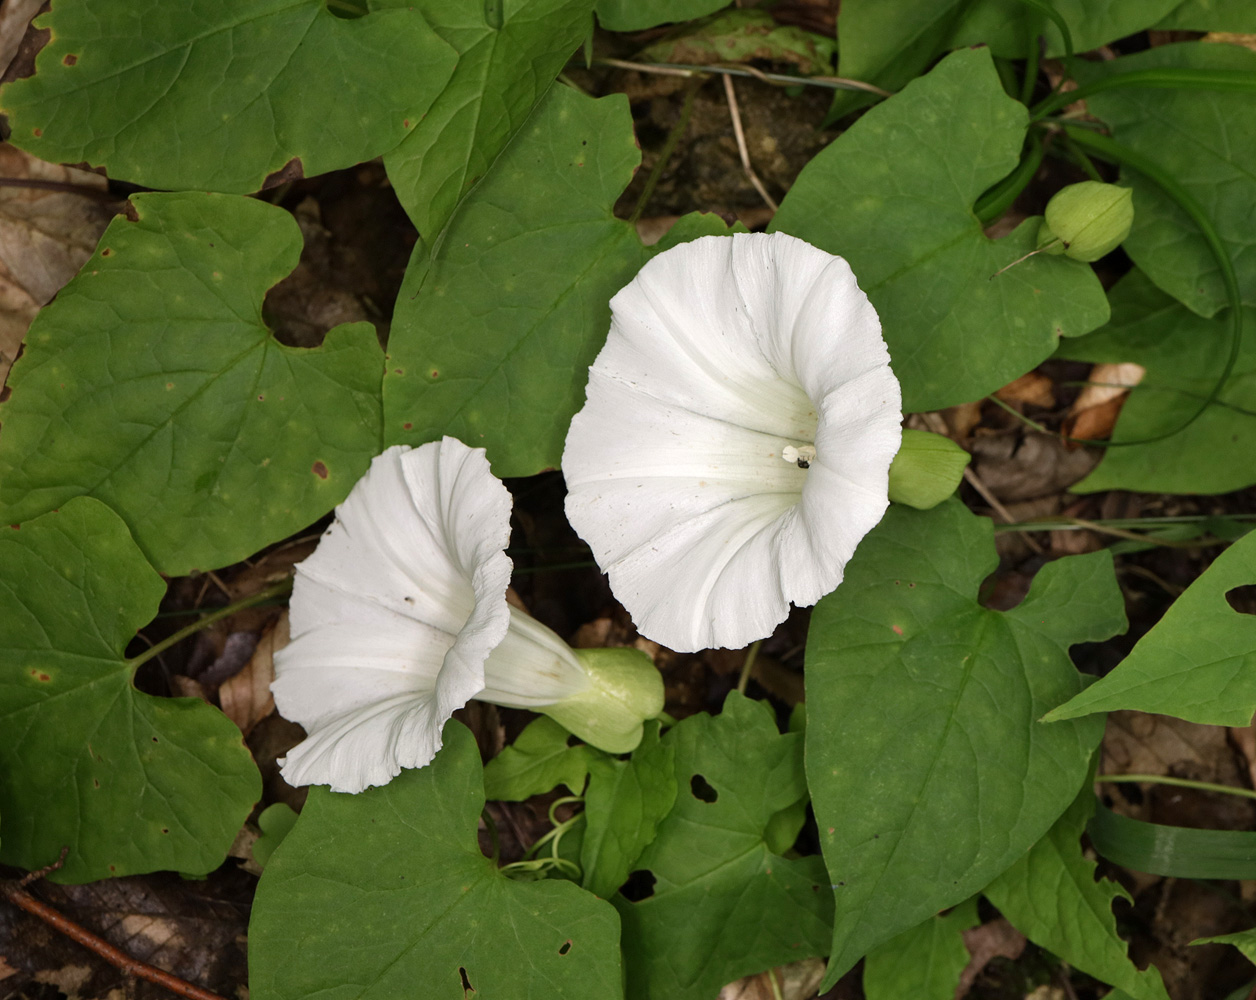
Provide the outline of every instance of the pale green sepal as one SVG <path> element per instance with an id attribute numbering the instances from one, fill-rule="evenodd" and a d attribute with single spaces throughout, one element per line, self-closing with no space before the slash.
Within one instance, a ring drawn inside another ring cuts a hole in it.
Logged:
<path id="1" fill-rule="evenodd" d="M 969 454 L 948 438 L 934 433 L 908 429 L 903 431 L 902 444 L 889 469 L 889 500 L 923 510 L 933 508 L 954 493 L 970 460 Z"/>
<path id="2" fill-rule="evenodd" d="M 661 676 L 648 655 L 632 648 L 573 649 L 576 657 L 593 682 L 589 687 L 552 705 L 536 708 L 591 745 L 611 753 L 627 753 L 641 742 L 644 721 L 658 716 L 664 706 L 664 692 Z"/>

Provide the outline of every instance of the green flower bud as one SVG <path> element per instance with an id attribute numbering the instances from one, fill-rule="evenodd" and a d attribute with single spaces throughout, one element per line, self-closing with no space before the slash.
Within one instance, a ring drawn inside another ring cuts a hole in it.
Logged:
<path id="1" fill-rule="evenodd" d="M 889 500 L 919 509 L 932 508 L 950 496 L 956 489 L 970 458 L 964 450 L 948 438 L 934 433 L 904 429 L 901 447 L 891 465 L 889 472 Z"/>
<path id="2" fill-rule="evenodd" d="M 544 713 L 587 742 L 609 753 L 624 753 L 635 749 L 643 736 L 643 721 L 657 717 L 663 711 L 664 691 L 661 675 L 648 655 L 634 648 L 572 649 L 587 676 L 592 680 L 590 686 L 553 704 L 534 707 L 534 711 Z"/>
<path id="3" fill-rule="evenodd" d="M 1113 250 L 1128 236 L 1134 216 L 1131 189 L 1090 180 L 1065 187 L 1048 202 L 1038 236 L 1039 251 L 1054 254 L 1063 253 L 1074 259 L 1087 262 L 1096 260 Z"/>

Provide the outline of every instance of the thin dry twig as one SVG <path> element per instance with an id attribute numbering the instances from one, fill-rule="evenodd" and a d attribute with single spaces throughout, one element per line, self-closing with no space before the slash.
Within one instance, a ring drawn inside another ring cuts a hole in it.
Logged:
<path id="1" fill-rule="evenodd" d="M 1014 519 L 1008 511 L 970 467 L 965 467 L 963 474 L 964 478 L 978 493 L 998 516 L 1008 523 L 1014 523 Z M 1026 533 L 1023 538 L 1028 547 L 1038 555 L 1042 555 L 1046 552 L 1039 543 Z"/>
<path id="2" fill-rule="evenodd" d="M 751 165 L 748 148 L 743 130 L 732 77 L 725 74 L 723 81 L 739 153 L 744 172 L 768 207 L 775 213 L 779 207 L 769 194 Z"/>
<path id="3" fill-rule="evenodd" d="M 815 76 L 805 77 L 765 72 L 744 64 L 733 65 L 718 63 L 699 65 L 668 63 L 644 63 L 606 57 L 593 60 L 595 64 L 659 75 L 690 77 L 711 73 L 752 78 L 777 86 L 820 86 L 826 88 L 869 92 L 884 97 L 894 96 L 891 92 L 867 82 L 838 76 Z"/>
<path id="4" fill-rule="evenodd" d="M 29 873 L 18 881 L 0 885 L 0 895 L 16 906 L 47 923 L 50 927 L 92 951 L 105 961 L 121 970 L 126 975 L 154 983 L 187 1000 L 225 1000 L 219 995 L 197 986 L 175 975 L 141 961 L 124 952 L 65 916 L 53 907 L 35 898 L 25 891 L 25 886 L 62 867 L 69 847 L 62 849 L 59 859 L 49 866 Z"/>

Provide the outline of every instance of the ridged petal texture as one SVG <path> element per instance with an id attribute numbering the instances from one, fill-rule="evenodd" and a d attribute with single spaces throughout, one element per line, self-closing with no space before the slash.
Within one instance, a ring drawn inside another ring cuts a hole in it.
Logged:
<path id="1" fill-rule="evenodd" d="M 900 444 L 901 394 L 875 312 L 845 261 L 784 233 L 701 238 L 655 256 L 612 301 L 612 323 L 607 342 L 591 368 L 586 404 L 570 425 L 562 465 L 568 488 L 567 517 L 589 545 L 642 634 L 677 651 L 742 646 L 770 634 L 793 604 L 810 605 L 836 587 L 859 541 L 881 518 L 888 505 L 888 468 Z"/>
<path id="2" fill-rule="evenodd" d="M 336 791 L 357 792 L 387 782 L 404 768 L 427 765 L 440 748 L 444 720 L 485 687 L 485 659 L 506 635 L 511 615 L 504 596 L 512 568 L 504 550 L 510 535 L 511 495 L 491 472 L 484 452 L 448 437 L 415 449 L 396 445 L 378 456 L 342 505 L 315 553 L 298 567 L 290 609 L 292 642 L 276 655 L 275 701 L 281 714 L 305 727 L 309 736 L 282 761 L 282 774 L 291 784 L 328 784 Z"/>

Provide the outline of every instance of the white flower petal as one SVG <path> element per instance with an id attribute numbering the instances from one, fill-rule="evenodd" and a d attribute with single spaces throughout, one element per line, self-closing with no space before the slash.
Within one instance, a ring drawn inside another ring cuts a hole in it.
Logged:
<path id="1" fill-rule="evenodd" d="M 845 261 L 784 234 L 702 238 L 656 256 L 612 301 L 613 321 L 606 345 L 591 368 L 586 405 L 572 422 L 563 458 L 569 520 L 587 542 L 643 634 L 674 649 L 688 651 L 714 646 L 739 647 L 769 634 L 788 613 L 789 603 L 811 604 L 836 587 L 859 540 L 879 521 L 888 505 L 888 467 L 900 444 L 901 397 L 876 316 Z"/>
<path id="2" fill-rule="evenodd" d="M 443 722 L 484 687 L 484 661 L 506 634 L 510 615 L 504 596 L 512 565 L 503 550 L 509 539 L 510 495 L 490 471 L 483 451 L 449 438 L 412 450 L 398 445 L 379 456 L 337 511 L 337 519 L 311 557 L 299 565 L 290 608 L 292 642 L 276 656 L 275 701 L 282 715 L 302 724 L 310 736 L 281 762 L 284 777 L 294 784 L 324 783 L 339 791 L 356 791 L 391 780 L 402 768 L 426 765 L 440 747 Z"/>

